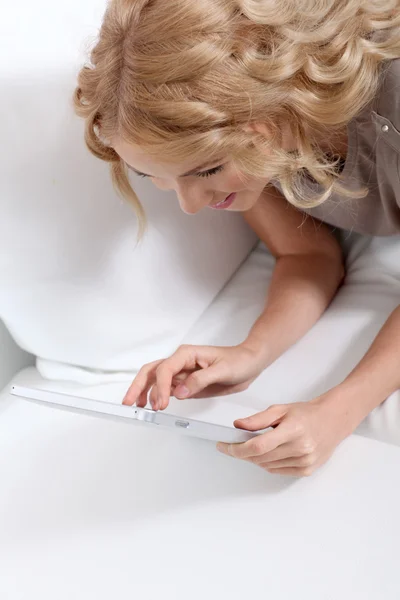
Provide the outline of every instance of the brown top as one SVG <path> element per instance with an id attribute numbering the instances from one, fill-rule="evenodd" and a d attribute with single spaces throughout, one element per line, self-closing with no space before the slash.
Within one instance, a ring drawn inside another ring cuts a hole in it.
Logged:
<path id="1" fill-rule="evenodd" d="M 365 234 L 380 236 L 394 235 L 400 233 L 400 59 L 395 59 L 389 63 L 384 72 L 379 92 L 373 102 L 348 124 L 348 153 L 342 173 L 343 182 L 348 189 L 359 189 L 366 186 L 369 191 L 368 195 L 360 199 L 347 198 L 334 194 L 320 206 L 304 211 L 307 213 L 333 226 Z"/>

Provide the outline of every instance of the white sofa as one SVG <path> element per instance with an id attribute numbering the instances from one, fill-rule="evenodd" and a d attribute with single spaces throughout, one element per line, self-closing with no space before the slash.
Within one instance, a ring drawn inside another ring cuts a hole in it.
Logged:
<path id="1" fill-rule="evenodd" d="M 395 476 L 400 458 L 400 417 L 396 392 L 357 431 L 367 437 L 352 436 L 323 470 L 310 480 L 293 483 L 217 455 L 212 445 L 166 434 L 47 409 L 10 397 L 9 388 L 13 382 L 119 402 L 140 363 L 173 350 L 178 343 L 232 344 L 241 340 L 262 308 L 274 261 L 262 244 L 252 249 L 255 239 L 237 216 L 205 214 L 194 220 L 180 214 L 173 196 L 160 196 L 147 183 L 136 182 L 149 214 L 149 234 L 144 244 L 135 249 L 133 212 L 113 195 L 105 166 L 88 155 L 82 143 L 82 126 L 72 114 L 69 99 L 81 57 L 82 40 L 96 29 L 105 3 L 89 0 L 60 6 L 47 0 L 9 4 L 0 22 L 0 37 L 7 47 L 0 55 L 0 106 L 3 114 L 0 171 L 0 370 L 0 544 L 0 597 L 9 600 L 130 598 L 138 592 L 141 598 L 243 598 L 266 590 L 277 600 L 297 597 L 315 599 L 398 598 L 396 546 L 400 531 L 397 515 L 400 490 Z M 310 333 L 271 367 L 244 393 L 225 400 L 172 401 L 169 410 L 225 424 L 274 403 L 309 399 L 339 382 L 352 369 L 400 298 L 400 244 L 396 239 L 378 240 L 349 236 L 343 241 L 348 259 L 348 279 L 328 311 Z"/>
<path id="2" fill-rule="evenodd" d="M 0 58 L 1 110 L 3 115 L 0 169 L 0 318 L 18 345 L 36 358 L 36 367 L 19 376 L 38 385 L 83 387 L 88 395 L 104 397 L 100 384 L 119 384 L 118 399 L 139 367 L 145 362 L 172 352 L 179 343 L 235 343 L 242 339 L 262 309 L 274 261 L 261 245 L 246 259 L 257 239 L 237 215 L 206 212 L 193 218 L 182 214 L 173 195 L 157 192 L 150 182 L 133 181 L 149 215 L 149 228 L 145 243 L 136 247 L 134 211 L 114 195 L 105 164 L 90 156 L 83 143 L 83 124 L 74 116 L 70 100 L 78 71 L 87 53 L 88 41 L 96 32 L 106 3 L 95 0 L 77 1 L 61 7 L 47 0 L 37 0 L 34 7 L 26 0 L 8 7 L 0 24 L 0 33 L 5 49 Z M 347 282 L 324 317 L 305 339 L 267 370 L 237 402 L 255 410 L 270 403 L 306 400 L 340 381 L 360 358 L 400 297 L 398 262 L 400 244 L 396 238 L 371 240 L 347 234 L 343 242 L 348 257 Z M 368 435 L 400 443 L 397 393 L 359 429 Z M 15 350 L 7 352 L 3 343 L 1 383 L 6 383 L 13 357 L 33 363 Z M 180 404 L 180 410 L 208 409 L 213 403 L 191 403 L 192 409 Z"/>
<path id="3" fill-rule="evenodd" d="M 49 409 L 9 397 L 7 385 L 0 400 L 0 597 L 10 600 L 105 600 L 137 597 L 146 600 L 162 597 L 168 600 L 257 597 L 264 592 L 276 599 L 398 600 L 398 556 L 400 487 L 398 483 L 400 447 L 354 435 L 339 448 L 328 464 L 311 478 L 297 481 L 269 475 L 258 468 L 218 455 L 213 444 L 158 431 Z M 394 301 L 391 277 L 374 272 L 375 283 L 369 282 L 368 259 L 361 258 L 352 275 L 361 281 L 344 289 L 314 331 L 269 370 L 246 393 L 223 400 L 172 402 L 170 410 L 224 423 L 274 402 L 309 398 L 339 380 L 362 353 Z M 271 257 L 261 248 L 255 251 L 196 324 L 186 341 L 234 342 L 247 327 L 262 303 L 266 275 L 272 267 Z M 33 365 L 19 371 L 30 360 L 2 330 L 1 381 L 5 381 L 15 372 L 14 381 L 44 388 L 67 390 L 119 402 L 128 382 L 86 385 L 45 380 Z M 398 397 L 391 399 L 364 429 L 369 435 L 398 441 Z M 387 285 L 387 300 L 382 304 L 379 299 Z"/>

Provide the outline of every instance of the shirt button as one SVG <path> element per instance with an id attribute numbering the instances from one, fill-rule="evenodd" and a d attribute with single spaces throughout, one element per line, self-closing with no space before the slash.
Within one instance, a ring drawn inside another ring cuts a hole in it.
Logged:
<path id="1" fill-rule="evenodd" d="M 386 125 L 383 125 L 381 129 L 382 129 L 382 131 L 386 133 L 387 132 L 389 131 L 389 126 L 385 124 Z"/>

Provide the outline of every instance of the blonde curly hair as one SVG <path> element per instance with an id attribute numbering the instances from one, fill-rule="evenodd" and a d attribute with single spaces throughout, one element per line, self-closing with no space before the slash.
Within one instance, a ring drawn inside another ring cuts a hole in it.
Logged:
<path id="1" fill-rule="evenodd" d="M 115 136 L 138 145 L 151 156 L 172 162 L 192 159 L 199 162 L 229 155 L 244 175 L 278 180 L 288 200 L 298 207 L 314 206 L 323 202 L 334 190 L 351 196 L 341 185 L 336 163 L 319 149 L 314 140 L 319 136 L 340 130 L 368 104 L 377 92 L 383 62 L 400 57 L 400 0 L 110 0 L 97 42 L 91 53 L 90 62 L 80 70 L 74 101 L 76 112 L 86 120 L 85 139 L 91 153 L 111 164 L 112 177 L 117 190 L 134 203 L 142 226 L 144 221 L 143 209 L 130 184 L 126 166 L 111 145 Z M 306 197 L 301 181 L 306 171 L 323 187 L 319 197 Z M 289 127 L 297 142 L 297 153 L 282 150 L 281 124 Z M 272 134 L 267 137 L 245 129 L 251 122 L 263 122 Z"/>

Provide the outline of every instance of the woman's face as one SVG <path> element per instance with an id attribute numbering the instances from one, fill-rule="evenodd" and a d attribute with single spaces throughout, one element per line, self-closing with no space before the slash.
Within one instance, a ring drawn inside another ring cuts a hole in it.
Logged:
<path id="1" fill-rule="evenodd" d="M 201 165 L 183 162 L 174 166 L 157 161 L 146 155 L 136 146 L 119 139 L 114 142 L 114 149 L 124 161 L 133 171 L 142 176 L 150 177 L 155 185 L 162 190 L 175 190 L 182 210 L 188 214 L 195 214 L 204 208 L 209 208 L 217 210 L 244 211 L 248 210 L 255 205 L 268 181 L 241 176 L 235 168 L 232 161 L 223 156 L 219 161 Z"/>

